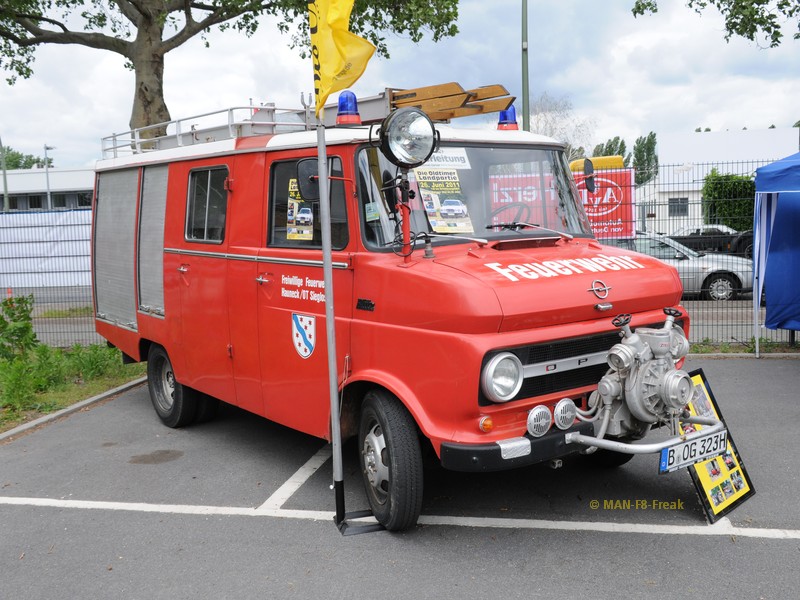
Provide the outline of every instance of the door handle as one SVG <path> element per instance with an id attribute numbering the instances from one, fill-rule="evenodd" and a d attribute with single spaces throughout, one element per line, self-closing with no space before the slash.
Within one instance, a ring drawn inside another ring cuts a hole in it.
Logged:
<path id="1" fill-rule="evenodd" d="M 269 283 L 271 280 L 267 278 L 262 275 L 260 275 L 254 280 L 256 281 L 260 284 Z"/>
<path id="2" fill-rule="evenodd" d="M 180 273 L 185 273 L 189 271 L 189 266 L 184 264 L 177 268 L 177 271 Z"/>

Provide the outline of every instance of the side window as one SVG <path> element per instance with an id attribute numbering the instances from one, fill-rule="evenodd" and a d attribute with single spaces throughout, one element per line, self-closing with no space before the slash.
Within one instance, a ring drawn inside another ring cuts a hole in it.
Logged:
<path id="1" fill-rule="evenodd" d="M 193 170 L 189 176 L 189 187 L 185 236 L 187 241 L 215 243 L 221 243 L 224 239 L 227 204 L 227 192 L 225 188 L 225 182 L 228 176 L 228 169 L 224 167 L 215 167 L 211 168 Z"/>
<path id="2" fill-rule="evenodd" d="M 296 171 L 297 161 L 274 163 L 271 169 L 270 188 L 270 221 L 269 246 L 278 247 L 321 248 L 322 243 L 319 202 L 306 202 L 301 199 L 297 188 Z M 344 187 L 342 179 L 331 179 L 330 184 L 331 216 L 331 240 L 333 249 L 341 250 L 346 247 L 349 239 Z M 329 172 L 332 177 L 342 177 L 341 160 L 337 157 L 329 158 Z"/>

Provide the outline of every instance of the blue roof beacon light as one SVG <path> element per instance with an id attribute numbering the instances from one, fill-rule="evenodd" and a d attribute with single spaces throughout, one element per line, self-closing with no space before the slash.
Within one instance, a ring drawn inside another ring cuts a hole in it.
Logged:
<path id="1" fill-rule="evenodd" d="M 356 95 L 352 91 L 347 90 L 342 91 L 338 99 L 338 110 L 336 120 L 336 125 L 361 125 L 361 118 L 359 113 Z"/>
<path id="2" fill-rule="evenodd" d="M 500 110 L 497 128 L 499 130 L 519 130 L 516 114 L 516 110 L 512 104 L 508 109 L 501 111 Z"/>

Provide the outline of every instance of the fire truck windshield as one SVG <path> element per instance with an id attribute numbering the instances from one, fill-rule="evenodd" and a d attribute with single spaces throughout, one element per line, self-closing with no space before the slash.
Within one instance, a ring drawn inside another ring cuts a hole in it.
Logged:
<path id="1" fill-rule="evenodd" d="M 417 234 L 428 233 L 439 234 L 434 239 L 440 243 L 446 234 L 453 234 L 452 242 L 463 241 L 470 236 L 491 239 L 552 236 L 557 233 L 586 237 L 591 236 L 591 229 L 563 153 L 557 148 L 499 145 L 448 145 L 443 143 L 425 164 L 408 172 L 411 211 L 410 220 L 411 231 Z M 397 185 L 399 172 L 375 147 L 366 147 L 358 153 L 358 189 L 364 240 L 369 248 L 384 249 L 395 239 L 399 230 L 400 215 L 396 207 L 401 194 Z"/>

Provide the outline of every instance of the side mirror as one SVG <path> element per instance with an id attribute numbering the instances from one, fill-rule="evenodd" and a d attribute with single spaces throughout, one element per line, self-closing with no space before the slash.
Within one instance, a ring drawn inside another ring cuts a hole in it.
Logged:
<path id="1" fill-rule="evenodd" d="M 320 197 L 319 186 L 318 163 L 318 159 L 314 158 L 306 158 L 297 162 L 297 174 L 298 190 L 301 198 L 305 201 L 318 201 Z"/>
<path id="2" fill-rule="evenodd" d="M 595 193 L 596 187 L 594 176 L 594 168 L 593 164 L 591 160 L 587 158 L 584 159 L 583 171 L 585 178 L 585 186 L 589 193 Z"/>

